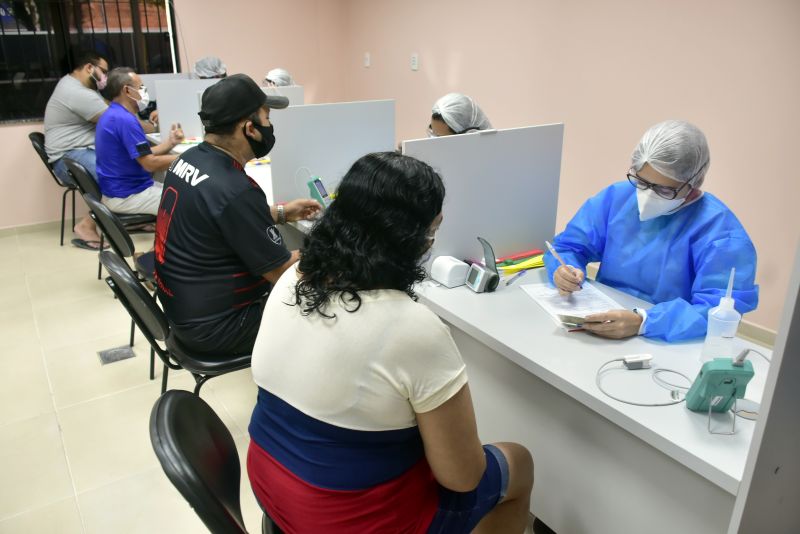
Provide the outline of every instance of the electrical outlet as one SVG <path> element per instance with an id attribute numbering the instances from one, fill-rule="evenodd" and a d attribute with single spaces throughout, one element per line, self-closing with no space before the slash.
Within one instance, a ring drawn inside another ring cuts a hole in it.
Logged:
<path id="1" fill-rule="evenodd" d="M 418 71 L 419 69 L 419 54 L 417 53 L 412 53 L 411 56 L 410 62 L 410 66 L 412 71 Z"/>
<path id="2" fill-rule="evenodd" d="M 371 65 L 371 56 L 370 52 L 365 52 L 364 55 L 363 60 L 363 64 L 364 68 L 369 68 Z"/>

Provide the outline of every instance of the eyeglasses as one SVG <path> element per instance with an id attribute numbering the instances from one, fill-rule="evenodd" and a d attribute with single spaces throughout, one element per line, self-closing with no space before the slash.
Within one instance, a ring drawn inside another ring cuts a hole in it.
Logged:
<path id="1" fill-rule="evenodd" d="M 689 182 L 685 182 L 684 184 L 677 188 L 670 187 L 652 183 L 630 172 L 626 175 L 629 182 L 635 187 L 640 190 L 644 190 L 651 189 L 658 196 L 668 200 L 672 200 L 676 198 L 682 189 L 689 186 Z"/>
<path id="2" fill-rule="evenodd" d="M 94 64 L 94 62 L 92 65 L 99 69 L 104 75 L 107 75 L 109 70 L 102 67 L 98 64 Z"/>

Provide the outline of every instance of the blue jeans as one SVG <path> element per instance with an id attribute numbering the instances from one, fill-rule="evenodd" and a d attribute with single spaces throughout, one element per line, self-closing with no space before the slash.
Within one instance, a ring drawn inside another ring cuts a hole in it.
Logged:
<path id="1" fill-rule="evenodd" d="M 91 175 L 97 180 L 96 167 L 96 154 L 94 148 L 77 148 L 67 152 L 53 164 L 53 170 L 56 175 L 64 184 L 73 185 L 77 185 L 73 179 L 69 174 L 63 158 L 68 157 L 84 166 Z"/>

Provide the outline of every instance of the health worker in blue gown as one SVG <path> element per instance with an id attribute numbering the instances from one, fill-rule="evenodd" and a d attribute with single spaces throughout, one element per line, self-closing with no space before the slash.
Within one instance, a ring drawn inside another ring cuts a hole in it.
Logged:
<path id="1" fill-rule="evenodd" d="M 581 290 L 588 262 L 600 262 L 598 281 L 654 304 L 647 310 L 614 310 L 588 317 L 584 328 L 597 335 L 616 339 L 639 335 L 671 342 L 702 337 L 706 334 L 708 312 L 724 296 L 731 269 L 736 268 L 733 292 L 737 310 L 743 314 L 757 308 L 759 287 L 755 284 L 756 251 L 748 235 L 737 218 L 721 200 L 701 189 L 710 163 L 709 149 L 705 136 L 695 125 L 682 121 L 670 120 L 655 125 L 646 132 L 633 153 L 627 180 L 613 184 L 585 202 L 563 232 L 554 239 L 554 247 L 567 265 L 563 266 L 549 253 L 544 257 L 549 277 L 564 296 Z"/>

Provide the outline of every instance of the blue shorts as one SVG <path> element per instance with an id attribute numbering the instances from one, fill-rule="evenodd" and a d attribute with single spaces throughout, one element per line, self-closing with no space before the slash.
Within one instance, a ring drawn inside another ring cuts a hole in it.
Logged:
<path id="1" fill-rule="evenodd" d="M 439 507 L 428 529 L 428 534 L 467 534 L 471 532 L 484 516 L 490 512 L 506 496 L 509 480 L 509 469 L 507 460 L 502 452 L 496 447 L 492 445 L 484 445 L 483 449 L 486 459 L 486 469 L 477 487 L 473 491 L 462 493 L 456 492 L 440 487 L 439 492 Z"/>

